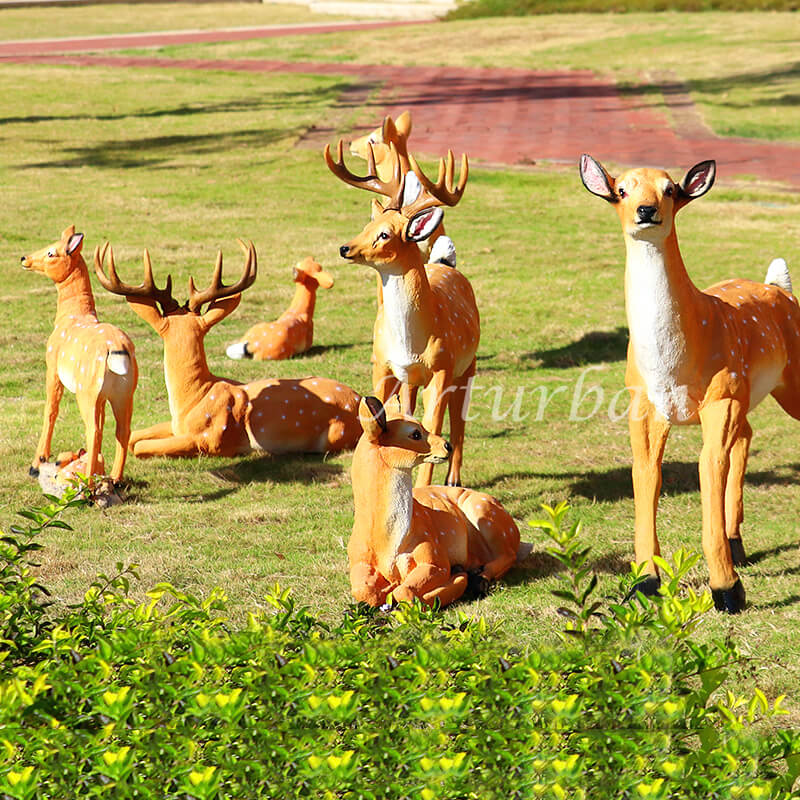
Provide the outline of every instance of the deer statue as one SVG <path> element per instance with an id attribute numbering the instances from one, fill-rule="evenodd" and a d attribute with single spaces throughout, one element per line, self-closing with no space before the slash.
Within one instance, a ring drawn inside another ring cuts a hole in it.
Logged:
<path id="1" fill-rule="evenodd" d="M 313 258 L 309 257 L 297 264 L 293 271 L 293 280 L 297 284 L 294 297 L 288 309 L 274 322 L 256 324 L 238 341 L 227 348 L 226 353 L 232 359 L 251 358 L 257 360 L 275 360 L 286 359 L 309 350 L 313 343 L 313 318 L 317 288 L 330 289 L 334 283 L 333 277 L 327 272 Z"/>
<path id="2" fill-rule="evenodd" d="M 339 249 L 342 257 L 352 262 L 372 266 L 380 276 L 383 301 L 378 307 L 373 334 L 373 390 L 383 402 L 400 389 L 404 412 L 413 413 L 418 387 L 423 387 L 424 414 L 423 425 L 437 436 L 442 431 L 445 412 L 449 409 L 450 429 L 453 452 L 445 484 L 460 485 L 465 419 L 470 379 L 474 374 L 480 333 L 479 315 L 472 288 L 464 274 L 441 264 L 426 264 L 416 244 L 430 236 L 442 217 L 441 205 L 455 206 L 461 198 L 468 176 L 468 159 L 463 155 L 459 183 L 454 187 L 454 161 L 452 151 L 440 161 L 439 176 L 435 185 L 423 174 L 412 155 L 408 159 L 417 179 L 412 186 L 403 174 L 396 146 L 389 145 L 395 171 L 388 182 L 378 177 L 373 153 L 369 153 L 367 177 L 355 176 L 344 164 L 340 139 L 335 162 L 327 145 L 324 156 L 331 171 L 344 182 L 389 197 L 386 209 L 374 202 L 373 218 L 358 236 Z M 431 483 L 433 464 L 428 462 L 419 470 L 418 485 L 423 486 Z"/>
<path id="3" fill-rule="evenodd" d="M 351 587 L 355 599 L 376 607 L 386 603 L 389 592 L 396 601 L 412 601 L 414 597 L 431 606 L 437 599 L 442 606 L 452 603 L 469 590 L 471 594 L 486 595 L 490 582 L 504 575 L 515 562 L 520 544 L 519 529 L 511 516 L 494 497 L 461 487 L 430 486 L 412 489 L 412 469 L 420 464 L 445 462 L 453 451 L 447 440 L 426 430 L 412 417 L 402 414 L 396 395 L 384 406 L 376 397 L 362 398 L 358 410 L 363 432 L 353 456 L 352 477 L 355 511 L 354 526 L 348 545 Z"/>
<path id="4" fill-rule="evenodd" d="M 601 164 L 584 154 L 579 167 L 585 188 L 611 203 L 620 217 L 626 246 L 625 295 L 630 338 L 625 382 L 631 393 L 629 422 L 633 461 L 632 471 L 635 509 L 635 555 L 638 563 L 646 565 L 649 576 L 640 589 L 653 594 L 659 587 L 658 571 L 652 557 L 660 553 L 656 530 L 656 513 L 661 485 L 661 461 L 671 425 L 701 424 L 703 439 L 699 468 L 702 503 L 702 538 L 715 608 L 736 614 L 745 606 L 745 591 L 734 567 L 746 560 L 739 530 L 743 517 L 743 483 L 752 431 L 746 415 L 770 392 L 787 413 L 800 419 L 800 371 L 792 360 L 800 358 L 800 308 L 792 292 L 788 272 L 782 259 L 772 263 L 764 284 L 744 279 L 727 280 L 700 292 L 689 278 L 678 245 L 674 216 L 681 208 L 710 190 L 715 178 L 715 161 L 704 161 L 692 167 L 678 184 L 661 169 L 632 169 L 613 179 Z"/>
<path id="5" fill-rule="evenodd" d="M 106 401 L 111 405 L 116 424 L 116 443 L 115 456 L 110 476 L 114 483 L 122 479 L 130 435 L 134 392 L 139 378 L 133 343 L 123 331 L 112 324 L 98 322 L 88 269 L 81 253 L 84 236 L 71 226 L 64 230 L 60 240 L 21 259 L 23 269 L 44 273 L 56 284 L 58 298 L 54 328 L 47 342 L 46 361 L 46 398 L 43 427 L 30 473 L 37 477 L 41 465 L 50 457 L 52 437 L 64 388 L 75 394 L 85 429 L 86 443 L 86 473 L 90 480 L 101 471 L 101 453 Z"/>
<path id="6" fill-rule="evenodd" d="M 257 257 L 253 244 L 239 243 L 246 255 L 242 276 L 233 285 L 222 284 L 222 256 L 219 252 L 210 286 L 200 291 L 189 280 L 189 299 L 182 307 L 173 297 L 171 275 L 162 289 L 155 287 L 149 253 L 144 251 L 144 280 L 140 286 L 130 286 L 120 281 L 110 246 L 95 249 L 94 264 L 99 280 L 108 291 L 124 296 L 132 309 L 156 331 L 164 341 L 164 369 L 172 420 L 132 432 L 131 449 L 137 457 L 165 456 L 178 457 L 205 454 L 230 457 L 258 449 L 272 453 L 322 453 L 354 448 L 361 432 L 357 412 L 359 396 L 347 386 L 332 380 L 312 377 L 301 380 L 264 379 L 245 384 L 215 376 L 208 369 L 203 340 L 210 329 L 237 308 L 242 294 L 256 279 Z M 108 251 L 108 276 L 103 270 Z"/>
<path id="7" fill-rule="evenodd" d="M 390 145 L 395 145 L 400 161 L 403 176 L 411 173 L 409 180 L 415 179 L 410 166 L 407 141 L 412 129 L 411 113 L 405 110 L 394 120 L 389 116 L 385 117 L 382 125 L 367 134 L 353 140 L 349 147 L 351 154 L 367 160 L 371 149 L 375 159 L 377 174 L 384 181 L 390 181 L 394 170 Z M 418 243 L 425 259 L 432 263 L 442 263 L 452 267 L 456 267 L 456 254 L 454 245 L 451 239 L 445 235 L 443 219 L 427 239 Z"/>

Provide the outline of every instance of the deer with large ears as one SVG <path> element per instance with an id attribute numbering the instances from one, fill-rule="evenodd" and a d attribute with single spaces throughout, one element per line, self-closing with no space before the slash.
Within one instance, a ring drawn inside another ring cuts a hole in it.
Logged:
<path id="1" fill-rule="evenodd" d="M 670 425 L 701 424 L 704 439 L 699 466 L 702 501 L 702 538 L 715 608 L 735 614 L 745 606 L 745 591 L 734 566 L 746 560 L 741 539 L 743 481 L 752 433 L 746 414 L 771 393 L 788 414 L 800 418 L 800 312 L 785 264 L 780 258 L 770 265 L 764 284 L 744 279 L 725 280 L 701 292 L 689 278 L 678 245 L 674 216 L 679 210 L 711 189 L 715 176 L 715 161 L 704 161 L 691 168 L 680 182 L 675 182 L 664 170 L 634 169 L 613 178 L 597 161 L 584 154 L 579 167 L 585 188 L 611 203 L 619 215 L 626 245 L 625 298 L 630 335 L 626 379 L 631 395 L 629 422 L 633 459 L 636 559 L 651 574 L 642 588 L 651 593 L 658 589 L 658 573 L 652 557 L 660 553 L 656 530 L 656 513 L 661 484 L 661 463 Z"/>
<path id="2" fill-rule="evenodd" d="M 458 599 L 469 589 L 481 596 L 488 591 L 489 583 L 505 574 L 516 560 L 521 538 L 515 521 L 495 498 L 477 491 L 456 487 L 431 486 L 412 489 L 412 469 L 421 464 L 446 462 L 453 450 L 445 439 L 426 430 L 413 418 L 403 414 L 396 396 L 384 406 L 377 397 L 362 398 L 358 409 L 363 432 L 353 456 L 352 475 L 355 511 L 354 526 L 348 546 L 351 587 L 354 598 L 376 607 L 385 604 L 390 591 L 395 601 L 412 601 L 415 597 L 430 606 L 438 600 L 442 607 Z"/>
<path id="3" fill-rule="evenodd" d="M 231 359 L 277 360 L 286 359 L 309 350 L 313 343 L 313 317 L 317 288 L 330 289 L 334 283 L 333 277 L 312 258 L 308 257 L 293 268 L 293 279 L 296 285 L 294 296 L 289 307 L 276 321 L 258 323 L 250 328 L 242 338 L 228 347 L 225 352 Z"/>
<path id="4" fill-rule="evenodd" d="M 116 450 L 110 478 L 116 483 L 122 478 L 130 435 L 134 392 L 137 384 L 138 372 L 133 343 L 125 333 L 112 324 L 98 322 L 88 269 L 81 254 L 84 236 L 73 225 L 64 230 L 60 239 L 47 247 L 22 258 L 22 268 L 46 274 L 57 286 L 58 297 L 54 328 L 47 342 L 46 361 L 46 399 L 43 427 L 30 473 L 38 476 L 39 466 L 50 457 L 53 432 L 64 387 L 75 394 L 85 428 L 87 474 L 91 480 L 99 471 L 106 402 L 111 405 L 116 424 Z"/>
<path id="5" fill-rule="evenodd" d="M 382 125 L 370 132 L 351 141 L 349 148 L 351 154 L 367 160 L 371 151 L 374 157 L 377 174 L 384 181 L 391 180 L 394 168 L 391 146 L 395 146 L 400 162 L 402 174 L 409 176 L 409 180 L 415 179 L 410 163 L 408 149 L 408 138 L 412 129 L 411 113 L 405 110 L 394 120 L 389 116 L 385 117 Z M 443 219 L 428 238 L 417 243 L 425 259 L 432 263 L 444 263 L 452 267 L 456 267 L 456 254 L 452 240 L 445 235 Z M 379 285 L 379 303 L 381 298 Z"/>
<path id="6" fill-rule="evenodd" d="M 333 380 L 312 377 L 301 380 L 265 379 L 245 384 L 212 375 L 207 363 L 203 341 L 209 330 L 237 308 L 242 294 L 256 279 L 257 257 L 253 244 L 239 243 L 245 253 L 245 264 L 239 280 L 229 286 L 222 283 L 222 255 L 220 251 L 210 285 L 199 292 L 190 278 L 188 302 L 181 306 L 172 295 L 170 275 L 163 290 L 155 286 L 148 250 L 144 251 L 144 281 L 140 286 L 125 285 L 117 274 L 112 248 L 95 249 L 94 267 L 100 281 L 108 291 L 124 296 L 133 310 L 157 332 L 164 342 L 164 369 L 172 420 L 133 432 L 130 446 L 137 457 L 165 456 L 186 457 L 201 454 L 233 456 L 260 449 L 272 453 L 320 453 L 354 448 L 360 433 L 357 411 L 359 395 L 348 387 Z M 103 268 L 108 251 L 108 276 Z"/>
<path id="7" fill-rule="evenodd" d="M 330 170 L 345 183 L 389 197 L 386 209 L 375 202 L 373 217 L 360 234 L 339 249 L 343 259 L 374 267 L 381 280 L 383 302 L 378 308 L 373 334 L 373 390 L 383 402 L 399 389 L 404 411 L 413 414 L 418 387 L 423 387 L 424 414 L 423 425 L 437 436 L 442 430 L 445 413 L 448 409 L 453 452 L 445 484 L 460 485 L 465 420 L 470 378 L 474 375 L 480 332 L 479 315 L 472 287 L 461 272 L 439 264 L 426 264 L 416 243 L 429 237 L 441 221 L 443 205 L 453 206 L 461 200 L 468 175 L 468 159 L 463 155 L 459 183 L 454 187 L 454 161 L 452 151 L 440 163 L 438 180 L 434 184 L 424 175 L 412 155 L 408 157 L 416 180 L 412 185 L 403 174 L 397 148 L 390 144 L 394 169 L 391 179 L 385 182 L 377 174 L 374 156 L 370 148 L 367 176 L 355 176 L 344 164 L 340 139 L 336 161 L 326 145 L 325 158 Z M 427 462 L 419 472 L 418 485 L 430 485 L 433 465 Z"/>

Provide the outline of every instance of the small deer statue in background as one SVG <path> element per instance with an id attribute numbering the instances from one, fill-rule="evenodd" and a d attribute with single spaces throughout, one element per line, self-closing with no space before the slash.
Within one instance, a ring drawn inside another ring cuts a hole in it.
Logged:
<path id="1" fill-rule="evenodd" d="M 715 176 L 715 161 L 705 161 L 693 166 L 678 184 L 663 170 L 635 168 L 614 178 L 595 160 L 584 154 L 579 168 L 585 188 L 613 204 L 621 222 L 626 246 L 625 297 L 630 336 L 626 380 L 631 396 L 629 420 L 633 460 L 636 561 L 646 566 L 650 576 L 641 588 L 653 594 L 660 584 L 653 556 L 660 554 L 656 530 L 656 513 L 661 485 L 661 464 L 670 425 L 701 424 L 704 439 L 699 466 L 703 516 L 703 549 L 708 565 L 715 608 L 735 614 L 745 606 L 745 592 L 734 566 L 745 561 L 741 535 L 743 482 L 752 432 L 746 414 L 770 393 L 791 417 L 800 418 L 800 312 L 783 259 L 772 263 L 763 284 L 743 279 L 726 280 L 700 292 L 689 278 L 679 248 L 675 225 L 676 212 L 711 189 Z"/>
<path id="2" fill-rule="evenodd" d="M 463 155 L 459 182 L 454 188 L 454 161 L 452 151 L 440 161 L 439 176 L 435 185 L 423 174 L 412 155 L 408 157 L 416 180 L 412 186 L 404 175 L 396 146 L 389 145 L 395 171 L 387 182 L 378 177 L 374 156 L 369 153 L 367 177 L 354 176 L 344 165 L 341 139 L 335 162 L 327 145 L 324 156 L 331 171 L 345 183 L 389 197 L 386 209 L 376 203 L 373 218 L 358 236 L 339 249 L 343 259 L 374 267 L 380 276 L 383 300 L 378 308 L 373 335 L 373 390 L 383 403 L 399 389 L 404 412 L 414 413 L 418 387 L 423 387 L 424 427 L 436 435 L 440 434 L 448 407 L 453 450 L 446 485 L 460 485 L 465 419 L 470 378 L 474 375 L 480 331 L 479 315 L 472 288 L 466 277 L 457 270 L 438 264 L 426 264 L 416 243 L 429 237 L 442 219 L 442 205 L 455 206 L 461 198 L 468 176 L 468 159 Z M 433 463 L 425 463 L 418 473 L 418 486 L 431 484 Z"/>
<path id="3" fill-rule="evenodd" d="M 332 380 L 312 377 L 301 380 L 265 379 L 245 384 L 212 375 L 207 363 L 203 340 L 210 329 L 238 307 L 242 293 L 256 280 L 257 258 L 253 244 L 239 243 L 246 255 L 242 275 L 234 285 L 222 284 L 222 256 L 219 252 L 210 286 L 199 292 L 190 278 L 188 302 L 182 306 L 173 298 L 170 275 L 163 290 L 155 286 L 148 250 L 144 251 L 144 280 L 141 286 L 129 286 L 119 280 L 111 247 L 95 250 L 94 267 L 100 281 L 108 291 L 124 296 L 133 310 L 157 332 L 164 342 L 164 369 L 172 420 L 133 432 L 130 443 L 136 457 L 166 456 L 177 457 L 205 454 L 230 457 L 258 449 L 272 453 L 322 453 L 354 448 L 361 432 L 357 412 L 359 395 L 347 386 Z M 108 251 L 108 276 L 103 270 Z"/>
<path id="4" fill-rule="evenodd" d="M 390 591 L 395 601 L 411 601 L 416 598 L 431 606 L 437 599 L 442 606 L 456 601 L 470 588 L 472 594 L 485 595 L 491 582 L 505 574 L 515 562 L 520 544 L 519 529 L 511 516 L 495 498 L 477 491 L 456 487 L 432 486 L 412 489 L 412 469 L 420 464 L 445 462 L 453 451 L 446 440 L 429 432 L 414 419 L 401 413 L 397 396 L 384 405 L 375 397 L 362 398 L 358 411 L 364 432 L 354 452 L 352 467 L 355 519 L 348 549 L 352 593 L 355 599 L 376 607 L 385 604 Z"/>
<path id="5" fill-rule="evenodd" d="M 391 116 L 386 116 L 381 126 L 351 142 L 349 148 L 352 155 L 368 160 L 371 151 L 374 157 L 377 174 L 382 181 L 390 181 L 393 175 L 394 165 L 390 146 L 394 145 L 400 160 L 402 174 L 412 181 L 416 178 L 411 170 L 408 149 L 408 140 L 412 127 L 411 113 L 405 110 L 394 121 Z M 456 267 L 456 254 L 454 245 L 451 239 L 445 235 L 443 219 L 427 239 L 419 242 L 418 245 L 426 261 L 433 263 L 443 263 L 452 267 Z"/>
<path id="6" fill-rule="evenodd" d="M 46 274 L 57 286 L 58 297 L 54 328 L 47 342 L 46 361 L 46 399 L 43 427 L 30 473 L 36 477 L 40 465 L 50 457 L 52 437 L 64 388 L 75 393 L 85 428 L 86 442 L 86 473 L 90 480 L 99 473 L 106 402 L 110 403 L 116 424 L 116 450 L 110 478 L 116 483 L 122 479 L 130 435 L 134 392 L 137 384 L 138 372 L 133 343 L 123 331 L 113 325 L 98 322 L 88 269 L 81 253 L 84 237 L 71 226 L 64 230 L 60 240 L 32 254 L 22 257 L 22 268 Z"/>
<path id="7" fill-rule="evenodd" d="M 294 297 L 288 309 L 275 322 L 259 323 L 250 328 L 241 339 L 227 348 L 226 353 L 231 359 L 277 360 L 286 359 L 309 350 L 313 343 L 313 316 L 315 308 L 316 294 L 318 288 L 329 289 L 334 285 L 334 278 L 327 272 L 313 258 L 309 257 L 296 265 L 293 271 L 293 280 L 297 284 Z"/>

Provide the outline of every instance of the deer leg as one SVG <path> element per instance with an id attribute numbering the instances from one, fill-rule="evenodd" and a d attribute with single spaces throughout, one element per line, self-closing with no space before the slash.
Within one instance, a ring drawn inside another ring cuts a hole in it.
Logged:
<path id="1" fill-rule="evenodd" d="M 662 459 L 670 427 L 669 423 L 660 416 L 647 398 L 644 389 L 633 388 L 629 416 L 629 430 L 633 456 L 632 477 L 634 497 L 635 521 L 634 541 L 636 562 L 646 567 L 649 577 L 636 588 L 646 594 L 656 594 L 661 581 L 653 557 L 661 553 L 656 531 L 656 515 L 662 480 Z"/>
<path id="2" fill-rule="evenodd" d="M 725 515 L 726 533 L 734 565 L 739 566 L 746 564 L 746 556 L 741 537 L 740 527 L 743 520 L 743 488 L 744 478 L 752 435 L 752 428 L 745 418 L 730 452 L 730 462 L 725 493 Z"/>
<path id="3" fill-rule="evenodd" d="M 391 371 L 384 365 L 373 363 L 373 390 L 376 395 L 384 405 L 390 397 L 397 393 L 401 389 L 401 384 Z"/>
<path id="4" fill-rule="evenodd" d="M 48 369 L 46 380 L 46 399 L 42 430 L 34 459 L 28 473 L 36 477 L 39 473 L 39 465 L 47 460 L 51 453 L 51 445 L 53 432 L 64 388 L 57 374 L 55 367 Z"/>
<path id="5" fill-rule="evenodd" d="M 701 409 L 700 414 L 703 436 L 703 446 L 700 458 L 700 480 L 703 516 L 703 550 L 708 564 L 710 583 L 716 609 L 736 613 L 742 610 L 745 604 L 745 592 L 734 567 L 726 532 L 725 517 L 726 485 L 731 465 L 731 451 L 742 430 L 742 425 L 746 421 L 744 411 L 739 401 L 728 398 L 710 404 Z"/>
<path id="6" fill-rule="evenodd" d="M 449 568 L 431 564 L 422 563 L 415 566 L 408 574 L 399 586 L 393 591 L 393 595 L 398 601 L 411 602 L 415 597 L 428 605 L 432 605 L 437 598 L 442 606 L 448 605 L 463 595 L 467 587 L 469 577 L 464 573 L 451 574 Z"/>
<path id="7" fill-rule="evenodd" d="M 413 416 L 415 412 L 417 400 L 418 386 L 413 386 L 407 383 L 403 383 L 400 387 L 400 400 L 403 413 Z"/>
<path id="8" fill-rule="evenodd" d="M 437 435 L 441 434 L 448 400 L 447 393 L 455 392 L 455 387 L 450 386 L 450 375 L 442 370 L 435 373 L 430 381 L 423 391 L 424 412 L 422 424 L 425 429 Z M 416 484 L 417 487 L 429 486 L 432 482 L 433 468 L 433 463 L 424 463 L 419 468 Z"/>
<path id="9" fill-rule="evenodd" d="M 132 452 L 135 445 L 140 441 L 144 440 L 168 438 L 174 436 L 171 421 L 169 422 L 160 423 L 143 429 L 134 430 L 129 436 L 128 446 Z"/>
<path id="10" fill-rule="evenodd" d="M 86 394 L 77 394 L 79 409 L 85 425 L 87 477 L 90 485 L 92 485 L 94 476 L 99 473 L 99 455 L 101 451 L 103 431 L 105 416 L 105 398 L 102 394 L 93 397 Z"/>
<path id="11" fill-rule="evenodd" d="M 374 607 L 382 606 L 386 601 L 387 594 L 391 591 L 392 586 L 374 566 L 367 562 L 358 562 L 352 565 L 350 572 L 351 594 L 357 602 L 364 602 Z"/>
<path id="12" fill-rule="evenodd" d="M 188 457 L 197 455 L 199 451 L 194 435 L 187 434 L 157 439 L 142 439 L 133 444 L 133 453 L 138 458 L 147 458 L 156 456 L 177 457 Z"/>
<path id="13" fill-rule="evenodd" d="M 112 409 L 115 419 L 115 436 L 116 444 L 114 461 L 111 473 L 111 480 L 116 483 L 121 480 L 127 455 L 127 451 L 131 433 L 131 420 L 133 409 L 132 397 L 112 402 Z"/>
<path id="14" fill-rule="evenodd" d="M 476 363 L 475 359 L 464 374 L 455 380 L 455 390 L 448 395 L 448 405 L 450 432 L 450 441 L 453 449 L 445 484 L 449 486 L 461 486 L 461 468 L 463 456 L 463 447 L 470 381 L 475 372 Z"/>

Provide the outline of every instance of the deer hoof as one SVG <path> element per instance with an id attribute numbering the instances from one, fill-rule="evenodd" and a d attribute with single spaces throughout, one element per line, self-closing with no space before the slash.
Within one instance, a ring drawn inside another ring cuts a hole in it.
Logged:
<path id="1" fill-rule="evenodd" d="M 631 599 L 639 592 L 646 596 L 655 596 L 657 595 L 661 585 L 661 581 L 659 575 L 650 575 L 642 581 L 636 584 L 628 593 L 625 598 L 625 602 Z"/>
<path id="2" fill-rule="evenodd" d="M 29 475 L 32 477 L 38 477 L 40 473 L 39 467 L 31 466 L 29 468 Z"/>
<path id="3" fill-rule="evenodd" d="M 740 613 L 745 607 L 746 603 L 746 597 L 744 588 L 740 578 L 736 582 L 730 589 L 724 590 L 712 590 L 712 596 L 716 610 L 732 614 Z"/>
<path id="4" fill-rule="evenodd" d="M 739 538 L 728 540 L 730 548 L 733 564 L 736 566 L 743 566 L 747 564 L 747 558 L 742 540 Z"/>
<path id="5" fill-rule="evenodd" d="M 484 575 L 482 571 L 477 569 L 468 571 L 468 581 L 466 593 L 472 597 L 484 597 L 488 594 L 490 586 L 490 580 Z"/>

